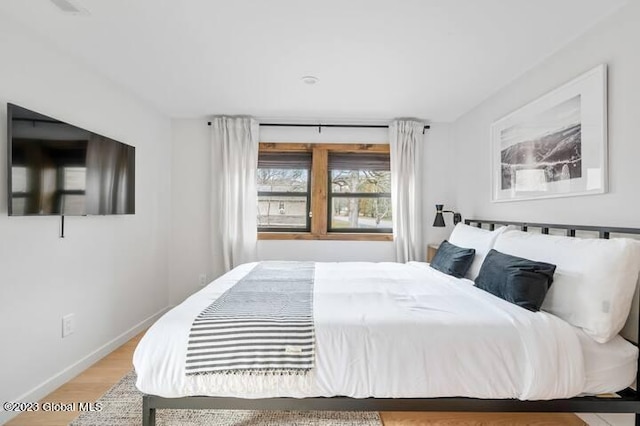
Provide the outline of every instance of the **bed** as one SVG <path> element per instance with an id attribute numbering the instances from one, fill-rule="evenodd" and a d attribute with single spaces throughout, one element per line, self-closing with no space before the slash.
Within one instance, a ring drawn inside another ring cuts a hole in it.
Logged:
<path id="1" fill-rule="evenodd" d="M 191 325 L 195 317 L 255 268 L 257 264 L 245 264 L 229 272 L 166 314 L 145 334 L 134 355 L 138 389 L 143 392 L 143 425 L 155 424 L 155 409 L 167 408 L 418 411 L 624 412 L 640 413 L 640 401 L 636 392 L 629 388 L 638 373 L 638 349 L 617 334 L 600 343 L 582 329 L 544 311 L 531 312 L 476 288 L 469 279 L 452 277 L 419 262 L 404 264 L 351 262 L 347 263 L 315 263 L 313 303 L 315 330 L 315 368 L 308 374 L 271 377 L 210 374 L 186 374 L 185 360 Z M 640 234 L 640 229 L 609 228 L 469 220 L 466 224 L 493 230 L 498 224 L 513 225 L 524 231 L 537 226 L 545 234 L 552 228 L 566 230 L 567 236 L 574 236 L 576 231 L 595 231 L 600 238 L 608 238 L 611 233 Z M 616 397 L 606 398 L 594 395 L 617 392 Z"/>

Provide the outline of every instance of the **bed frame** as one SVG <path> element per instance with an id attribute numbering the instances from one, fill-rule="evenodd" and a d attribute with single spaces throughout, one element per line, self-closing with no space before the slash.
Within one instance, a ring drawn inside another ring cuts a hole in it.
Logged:
<path id="1" fill-rule="evenodd" d="M 360 399 L 345 397 L 284 398 L 249 399 L 221 397 L 206 397 L 200 396 L 177 398 L 167 398 L 151 395 L 143 395 L 143 426 L 154 426 L 156 409 L 231 409 L 260 410 L 313 410 L 336 411 L 447 411 L 470 412 L 566 412 L 599 413 L 635 413 L 635 425 L 640 426 L 640 393 L 630 387 L 618 392 L 616 397 L 589 396 L 549 400 L 483 399 L 457 397 L 453 398 L 368 398 Z M 492 231 L 496 225 L 514 225 L 526 232 L 530 228 L 539 228 L 543 234 L 549 234 L 551 229 L 564 231 L 568 237 L 576 237 L 576 231 L 597 233 L 598 238 L 608 239 L 611 234 L 623 234 L 640 235 L 640 228 L 627 228 L 515 222 L 496 220 L 484 220 L 468 219 L 464 223 L 482 228 L 484 224 Z M 636 383 L 640 383 L 640 359 L 639 357 Z M 640 315 L 637 323 L 640 331 Z"/>

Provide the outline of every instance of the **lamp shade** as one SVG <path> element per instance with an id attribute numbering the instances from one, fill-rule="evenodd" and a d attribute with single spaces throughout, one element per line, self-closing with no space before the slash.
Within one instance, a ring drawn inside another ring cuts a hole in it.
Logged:
<path id="1" fill-rule="evenodd" d="M 445 227 L 445 223 L 443 215 L 443 205 L 441 204 L 437 204 L 436 206 L 436 210 L 437 210 L 433 225 L 435 227 Z"/>

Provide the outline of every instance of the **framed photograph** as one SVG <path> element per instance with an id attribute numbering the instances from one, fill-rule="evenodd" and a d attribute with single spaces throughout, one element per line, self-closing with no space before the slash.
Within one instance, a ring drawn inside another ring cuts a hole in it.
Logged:
<path id="1" fill-rule="evenodd" d="M 606 65 L 602 64 L 558 88 L 493 123 L 491 129 L 492 201 L 498 202 L 584 195 L 605 193 L 607 188 L 607 125 Z"/>

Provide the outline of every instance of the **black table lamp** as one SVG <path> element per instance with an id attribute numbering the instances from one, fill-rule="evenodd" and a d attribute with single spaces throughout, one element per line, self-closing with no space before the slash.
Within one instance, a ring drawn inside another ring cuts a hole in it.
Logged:
<path id="1" fill-rule="evenodd" d="M 453 213 L 453 221 L 455 226 L 462 221 L 461 214 L 450 210 L 443 210 L 444 205 L 440 204 L 436 204 L 436 214 L 435 219 L 433 225 L 435 227 L 445 227 L 446 225 L 444 220 L 443 213 Z"/>

